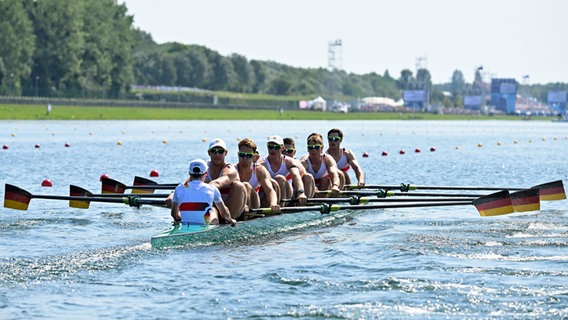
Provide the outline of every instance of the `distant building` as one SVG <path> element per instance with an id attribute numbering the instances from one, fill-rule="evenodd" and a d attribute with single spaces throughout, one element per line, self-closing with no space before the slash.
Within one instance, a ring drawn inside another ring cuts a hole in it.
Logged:
<path id="1" fill-rule="evenodd" d="M 516 110 L 516 103 L 517 83 L 515 79 L 509 78 L 492 78 L 491 81 L 491 103 L 495 108 L 495 109 L 503 112 L 507 114 L 515 114 Z"/>
<path id="2" fill-rule="evenodd" d="M 567 91 L 548 91 L 547 103 L 549 107 L 552 111 L 553 112 L 558 115 L 566 115 L 567 100 Z"/>
<path id="3" fill-rule="evenodd" d="M 481 95 L 471 96 L 467 95 L 469 96 L 464 96 L 464 108 L 469 110 L 480 111 L 482 103 L 482 97 Z"/>
<path id="4" fill-rule="evenodd" d="M 424 109 L 428 107 L 428 103 L 429 99 L 428 100 L 429 90 L 404 90 L 403 95 L 404 107 L 410 107 L 416 109 Z"/>

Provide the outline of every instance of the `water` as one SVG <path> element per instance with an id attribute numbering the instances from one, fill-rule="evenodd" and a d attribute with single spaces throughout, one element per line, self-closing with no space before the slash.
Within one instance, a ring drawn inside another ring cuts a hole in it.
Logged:
<path id="1" fill-rule="evenodd" d="M 539 212 L 518 213 L 495 217 L 480 217 L 473 206 L 357 211 L 341 224 L 311 226 L 292 232 L 269 233 L 261 237 L 228 244 L 190 247 L 158 251 L 150 248 L 149 238 L 170 225 L 169 211 L 155 207 L 132 208 L 119 204 L 92 203 L 88 210 L 69 208 L 66 201 L 33 199 L 27 212 L 0 208 L 0 315 L 1 319 L 104 318 L 151 319 L 177 317 L 201 319 L 238 318 L 336 318 L 341 319 L 366 318 L 568 318 L 568 213 L 566 200 L 543 202 Z M 338 126 L 345 132 L 344 144 L 356 152 L 370 184 L 472 185 L 523 187 L 561 179 L 568 185 L 568 127 L 565 123 L 480 121 L 447 122 L 423 121 L 299 121 L 295 122 L 245 121 L 104 121 L 40 122 L 4 121 L 0 123 L 0 144 L 10 147 L 0 151 L 1 184 L 12 183 L 35 194 L 67 195 L 70 183 L 99 193 L 102 173 L 130 185 L 135 175 L 148 177 L 151 170 L 159 171 L 158 183 L 173 183 L 184 179 L 190 158 L 206 156 L 207 140 L 223 137 L 230 147 L 229 160 L 236 162 L 237 138 L 252 137 L 262 146 L 270 134 L 296 137 L 298 150 L 305 150 L 305 137 L 312 132 L 324 132 Z M 53 180 L 53 188 L 41 188 L 43 179 Z"/>

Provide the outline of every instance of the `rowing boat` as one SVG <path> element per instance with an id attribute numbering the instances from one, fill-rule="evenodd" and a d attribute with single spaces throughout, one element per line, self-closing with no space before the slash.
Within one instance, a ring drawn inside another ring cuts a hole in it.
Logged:
<path id="1" fill-rule="evenodd" d="M 189 225 L 175 224 L 151 238 L 151 247 L 159 249 L 192 245 L 207 245 L 219 243 L 237 243 L 245 241 L 249 241 L 256 238 L 281 234 L 313 227 L 329 226 L 343 223 L 354 214 L 355 211 L 349 210 L 333 211 L 327 214 L 323 214 L 315 210 L 311 211 L 297 212 L 293 214 L 282 214 L 269 216 L 240 222 L 234 227 L 227 225 Z"/>

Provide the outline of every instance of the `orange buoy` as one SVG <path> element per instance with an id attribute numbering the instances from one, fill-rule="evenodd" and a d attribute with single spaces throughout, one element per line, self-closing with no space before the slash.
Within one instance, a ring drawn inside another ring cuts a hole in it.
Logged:
<path id="1" fill-rule="evenodd" d="M 385 151 L 383 151 L 381 155 L 383 156 L 387 156 L 389 154 Z"/>
<path id="2" fill-rule="evenodd" d="M 35 148 L 40 148 L 40 144 L 35 144 Z"/>
<path id="3" fill-rule="evenodd" d="M 52 187 L 52 181 L 48 179 L 44 179 L 46 180 L 43 180 L 41 186 L 44 187 Z"/>
<path id="4" fill-rule="evenodd" d="M 432 146 L 430 149 L 431 152 L 435 152 L 436 150 L 436 148 Z"/>
<path id="5" fill-rule="evenodd" d="M 366 152 L 365 151 L 362 155 L 362 157 L 366 157 L 365 158 L 369 157 L 369 154 Z"/>
<path id="6" fill-rule="evenodd" d="M 420 153 L 421 151 L 421 149 L 420 148 L 416 148 L 415 151 L 415 153 Z"/>
<path id="7" fill-rule="evenodd" d="M 399 154 L 404 155 L 405 154 L 405 150 L 401 150 L 400 149 Z"/>
<path id="8" fill-rule="evenodd" d="M 70 147 L 70 144 L 69 143 L 65 143 L 65 147 Z"/>
<path id="9" fill-rule="evenodd" d="M 159 176 L 159 172 L 155 170 L 153 170 L 150 172 L 150 176 L 153 177 L 157 177 Z"/>
<path id="10" fill-rule="evenodd" d="M 106 178 L 106 179 L 110 178 L 107 174 L 103 174 L 100 176 L 100 180 L 102 183 L 102 180 Z"/>
<path id="11" fill-rule="evenodd" d="M 3 147 L 4 150 L 7 150 L 9 148 L 8 145 L 4 144 Z"/>

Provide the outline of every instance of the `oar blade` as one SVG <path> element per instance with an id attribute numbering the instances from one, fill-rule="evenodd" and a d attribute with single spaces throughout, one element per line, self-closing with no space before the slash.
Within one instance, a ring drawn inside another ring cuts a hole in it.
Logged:
<path id="1" fill-rule="evenodd" d="M 32 198 L 32 194 L 25 190 L 13 185 L 9 184 L 5 184 L 4 203 L 4 207 L 19 210 L 27 210 L 31 199 Z"/>
<path id="2" fill-rule="evenodd" d="M 93 195 L 91 192 L 83 188 L 74 185 L 70 185 L 70 196 L 73 197 L 92 197 Z M 70 199 L 69 202 L 69 206 L 73 208 L 86 209 L 88 209 L 90 205 L 90 201 L 86 201 Z"/>
<path id="3" fill-rule="evenodd" d="M 552 182 L 541 184 L 534 187 L 539 189 L 540 199 L 542 201 L 550 201 L 561 200 L 566 199 L 566 195 L 562 180 L 558 180 Z"/>
<path id="4" fill-rule="evenodd" d="M 113 179 L 103 177 L 101 180 L 102 184 L 101 193 L 109 193 L 120 194 L 124 193 L 126 189 L 126 185 L 120 182 Z"/>
<path id="5" fill-rule="evenodd" d="M 134 188 L 134 187 L 139 186 L 147 186 L 158 185 L 155 181 L 145 178 L 139 176 L 135 176 L 133 183 L 133 189 L 132 187 L 131 193 L 134 194 L 153 193 L 155 189 L 148 189 L 146 188 L 142 189 L 138 189 Z"/>
<path id="6" fill-rule="evenodd" d="M 498 192 L 481 197 L 473 201 L 472 203 L 477 209 L 481 216 L 493 216 L 506 214 L 515 212 L 514 210 L 511 199 L 509 195 L 509 191 L 506 190 Z"/>
<path id="7" fill-rule="evenodd" d="M 511 193 L 510 196 L 513 208 L 515 212 L 519 212 L 536 211 L 540 210 L 540 205 L 539 188 L 533 188 Z"/>

